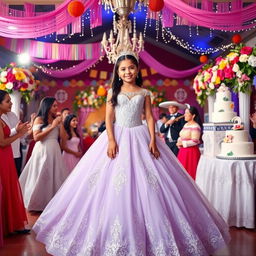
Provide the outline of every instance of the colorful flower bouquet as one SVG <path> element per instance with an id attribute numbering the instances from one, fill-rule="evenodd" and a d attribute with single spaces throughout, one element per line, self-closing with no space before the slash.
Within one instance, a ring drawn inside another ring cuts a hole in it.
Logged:
<path id="1" fill-rule="evenodd" d="M 151 103 L 153 107 L 158 107 L 158 105 L 162 102 L 166 101 L 167 99 L 165 97 L 165 91 L 160 91 L 155 87 L 151 86 L 147 86 L 146 89 L 148 89 L 151 93 Z"/>
<path id="2" fill-rule="evenodd" d="M 74 110 L 78 110 L 80 108 L 85 107 L 100 108 L 106 101 L 107 90 L 107 86 L 100 85 L 99 87 L 88 87 L 86 90 L 80 91 L 76 94 L 75 99 L 73 103 Z"/>
<path id="3" fill-rule="evenodd" d="M 231 49 L 229 54 L 224 57 L 220 57 L 216 58 L 214 62 L 206 65 L 199 72 L 195 78 L 194 81 L 193 87 L 196 93 L 199 104 L 204 105 L 205 101 L 209 95 L 215 94 L 216 90 L 220 85 L 222 83 L 231 88 L 235 92 L 239 92 L 248 93 L 251 91 L 251 87 L 254 77 L 256 74 L 256 47 L 250 47 L 239 44 L 233 49 Z"/>
<path id="4" fill-rule="evenodd" d="M 17 67 L 15 63 L 12 63 L 7 66 L 3 68 L 0 69 L 0 88 L 1 90 L 5 90 L 10 94 L 15 91 L 19 91 L 21 93 L 22 97 L 24 97 L 27 102 L 30 100 L 31 94 L 36 88 L 37 87 L 37 83 L 34 77 L 31 72 L 27 69 Z"/>

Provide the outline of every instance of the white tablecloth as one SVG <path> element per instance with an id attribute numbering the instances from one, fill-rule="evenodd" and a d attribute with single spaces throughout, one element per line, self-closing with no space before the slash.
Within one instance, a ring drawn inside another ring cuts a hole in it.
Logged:
<path id="1" fill-rule="evenodd" d="M 252 228 L 256 227 L 255 207 L 256 197 L 256 160 L 223 160 L 205 156 L 201 156 L 197 170 L 196 182 L 211 203 L 230 226 Z"/>

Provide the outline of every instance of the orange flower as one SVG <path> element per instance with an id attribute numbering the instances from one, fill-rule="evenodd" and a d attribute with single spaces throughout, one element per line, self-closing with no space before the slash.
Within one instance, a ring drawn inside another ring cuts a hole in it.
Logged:
<path id="1" fill-rule="evenodd" d="M 26 75 L 21 71 L 17 71 L 19 72 L 15 73 L 15 77 L 17 81 L 18 79 L 20 81 L 26 78 Z"/>
<path id="2" fill-rule="evenodd" d="M 6 88 L 6 84 L 0 83 L 0 90 L 5 90 Z"/>

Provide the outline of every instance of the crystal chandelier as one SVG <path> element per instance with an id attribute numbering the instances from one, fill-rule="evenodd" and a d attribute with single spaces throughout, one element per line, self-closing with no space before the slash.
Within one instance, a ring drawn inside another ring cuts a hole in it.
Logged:
<path id="1" fill-rule="evenodd" d="M 103 38 L 101 42 L 103 48 L 106 53 L 109 63 L 115 63 L 120 54 L 125 52 L 133 55 L 137 58 L 140 51 L 142 51 L 144 46 L 144 42 L 143 37 L 141 32 L 138 39 L 137 35 L 135 22 L 133 29 L 133 35 L 131 40 L 129 34 L 132 33 L 132 26 L 131 21 L 127 18 L 130 12 L 134 11 L 136 0 L 102 0 L 102 3 L 110 6 L 111 10 L 119 15 L 119 19 L 117 22 L 114 18 L 113 24 L 113 28 L 110 32 L 108 40 L 105 32 Z M 147 0 L 138 0 L 139 7 L 140 6 L 147 3 Z M 117 35 L 115 40 L 114 35 Z"/>

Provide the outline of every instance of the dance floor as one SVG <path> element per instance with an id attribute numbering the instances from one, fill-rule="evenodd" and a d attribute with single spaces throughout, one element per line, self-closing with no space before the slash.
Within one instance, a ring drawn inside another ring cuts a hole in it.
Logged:
<path id="1" fill-rule="evenodd" d="M 51 255 L 46 253 L 44 245 L 40 243 L 35 240 L 35 234 L 33 233 L 26 235 L 14 235 L 7 237 L 4 241 L 4 247 L 0 249 L 0 256 L 47 256 Z M 214 256 L 256 256 L 256 230 L 242 229 L 234 228 L 230 229 L 232 239 L 230 243 L 227 248 L 221 250 L 215 253 Z M 39 215 L 38 213 L 30 214 L 29 212 L 28 216 L 29 220 L 29 224 L 32 226 L 35 222 Z"/>

